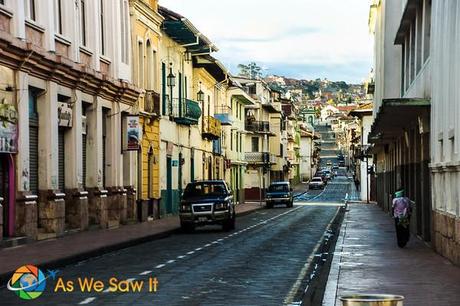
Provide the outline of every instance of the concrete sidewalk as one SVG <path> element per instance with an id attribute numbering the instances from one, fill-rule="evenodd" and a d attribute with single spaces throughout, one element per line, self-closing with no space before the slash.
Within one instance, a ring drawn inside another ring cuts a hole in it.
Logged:
<path id="1" fill-rule="evenodd" d="M 180 229 L 180 224 L 178 216 L 173 216 L 162 219 L 131 225 L 122 226 L 116 229 L 98 230 L 93 230 L 71 234 L 62 238 L 35 242 L 15 247 L 0 249 L 0 285 L 6 284 L 12 273 L 19 267 L 25 264 L 32 264 L 44 269 L 52 267 L 58 267 L 73 263 L 106 253 L 170 235 Z M 241 216 L 262 208 L 258 203 L 244 203 L 236 207 L 237 216 Z"/>
<path id="2" fill-rule="evenodd" d="M 405 296 L 404 306 L 411 306 L 460 305 L 460 267 L 456 267 L 447 260 L 437 254 L 420 240 L 413 236 L 406 247 L 402 249 L 397 247 L 393 220 L 376 205 L 356 204 L 350 204 L 343 223 L 337 243 L 324 298 L 323 305 L 341 305 L 339 296 L 355 293 L 383 293 L 401 295 Z"/>

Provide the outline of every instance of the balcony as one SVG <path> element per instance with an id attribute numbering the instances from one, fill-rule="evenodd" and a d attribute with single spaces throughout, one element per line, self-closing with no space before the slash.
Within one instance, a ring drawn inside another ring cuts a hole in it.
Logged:
<path id="1" fill-rule="evenodd" d="M 202 137 L 214 140 L 212 139 L 217 139 L 221 137 L 222 128 L 221 126 L 221 122 L 213 117 L 211 116 L 204 116 L 203 122 L 203 126 Z"/>
<path id="2" fill-rule="evenodd" d="M 266 133 L 270 134 L 271 133 L 270 128 L 270 123 L 267 121 L 246 121 L 245 128 L 248 131 L 256 133 L 260 133 L 264 134 Z"/>
<path id="3" fill-rule="evenodd" d="M 276 164 L 276 156 L 273 154 L 266 152 L 246 152 L 245 155 L 245 161 L 249 164 Z"/>
<path id="4" fill-rule="evenodd" d="M 146 90 L 146 92 L 144 98 L 144 106 L 143 111 L 147 112 L 147 113 L 159 115 L 160 113 L 160 94 L 152 90 Z"/>
<path id="5" fill-rule="evenodd" d="M 222 125 L 232 125 L 234 121 L 232 114 L 232 109 L 228 106 L 221 106 L 216 109 L 214 117 L 220 121 Z"/>
<path id="6" fill-rule="evenodd" d="M 169 103 L 169 98 L 167 102 L 169 110 L 168 114 L 173 118 L 173 120 L 179 124 L 186 125 L 194 125 L 198 124 L 199 119 L 201 116 L 201 109 L 199 103 L 188 99 L 173 99 L 173 103 Z"/>

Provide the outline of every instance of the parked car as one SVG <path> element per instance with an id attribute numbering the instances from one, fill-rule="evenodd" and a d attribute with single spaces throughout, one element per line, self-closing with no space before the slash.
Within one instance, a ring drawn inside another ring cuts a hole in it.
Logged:
<path id="1" fill-rule="evenodd" d="M 339 168 L 338 164 L 336 163 L 334 163 L 332 168 L 335 170 L 338 170 Z"/>
<path id="2" fill-rule="evenodd" d="M 315 177 L 321 177 L 323 181 L 323 182 L 326 186 L 328 180 L 326 176 L 326 173 L 322 170 L 318 171 L 317 171 L 315 175 Z"/>
<path id="3" fill-rule="evenodd" d="M 332 165 L 332 162 L 331 161 L 327 161 L 326 165 L 329 167 L 333 166 Z"/>
<path id="4" fill-rule="evenodd" d="M 193 231 L 198 226 L 202 226 L 212 224 L 221 224 L 224 230 L 228 231 L 235 228 L 235 221 L 236 217 L 232 191 L 229 188 L 225 181 L 221 180 L 209 180 L 207 181 L 200 181 L 189 183 L 186 187 L 181 200 L 179 212 L 181 227 L 184 231 Z"/>
<path id="5" fill-rule="evenodd" d="M 322 178 L 318 176 L 319 177 L 313 177 L 309 183 L 309 189 L 324 189 L 325 185 Z"/>
<path id="6" fill-rule="evenodd" d="M 293 196 L 292 192 L 293 190 L 290 186 L 290 182 L 273 182 L 267 190 L 265 199 L 267 208 L 272 208 L 276 204 L 286 204 L 287 207 L 293 207 Z"/>
<path id="7" fill-rule="evenodd" d="M 341 160 L 340 162 L 339 160 L 339 167 L 345 167 L 345 161 Z"/>

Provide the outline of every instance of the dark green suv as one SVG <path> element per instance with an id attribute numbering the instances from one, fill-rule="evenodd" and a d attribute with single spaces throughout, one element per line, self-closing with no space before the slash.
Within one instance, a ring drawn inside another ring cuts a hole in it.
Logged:
<path id="1" fill-rule="evenodd" d="M 180 218 L 181 226 L 184 231 L 192 231 L 198 226 L 202 226 L 212 224 L 221 224 L 224 230 L 228 231 L 235 229 L 235 208 L 232 193 L 225 181 L 221 180 L 209 180 L 207 181 L 200 181 L 189 183 L 184 191 L 180 205 Z"/>

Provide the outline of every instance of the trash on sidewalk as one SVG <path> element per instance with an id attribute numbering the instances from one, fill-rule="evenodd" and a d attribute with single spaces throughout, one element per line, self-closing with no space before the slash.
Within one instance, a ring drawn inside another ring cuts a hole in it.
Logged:
<path id="1" fill-rule="evenodd" d="M 379 294 L 357 294 L 353 295 L 349 295 L 340 297 L 343 306 L 403 306 L 404 297 L 399 295 Z"/>

